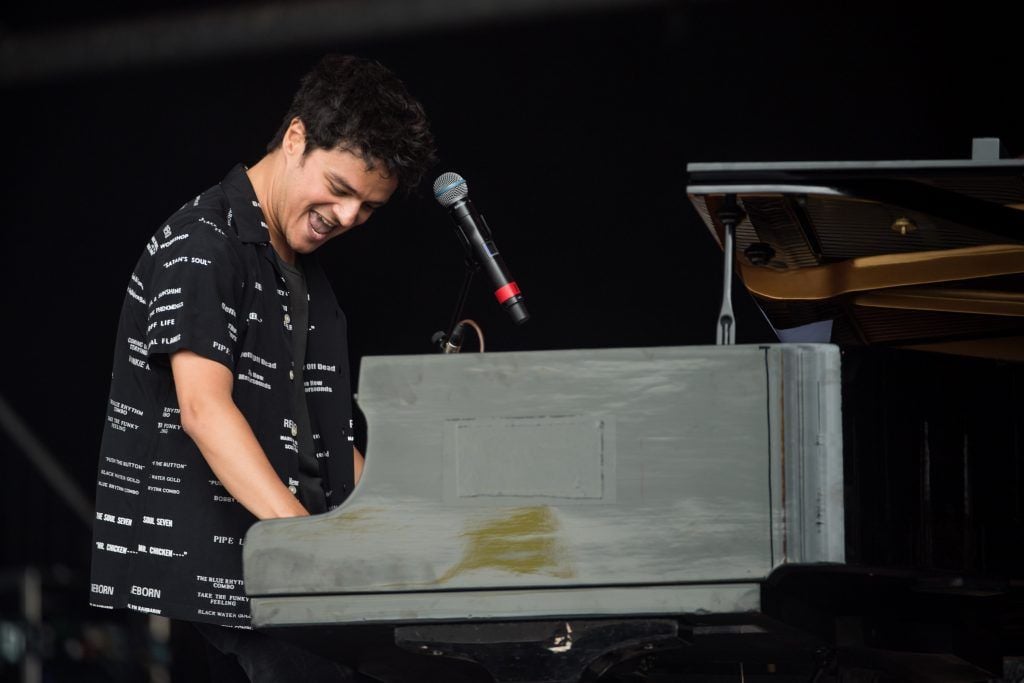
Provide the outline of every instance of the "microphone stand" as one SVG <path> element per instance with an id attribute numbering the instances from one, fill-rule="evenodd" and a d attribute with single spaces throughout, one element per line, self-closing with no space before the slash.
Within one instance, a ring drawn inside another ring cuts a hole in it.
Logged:
<path id="1" fill-rule="evenodd" d="M 442 330 L 436 332 L 432 337 L 432 342 L 438 344 L 440 350 L 444 353 L 456 353 L 460 351 L 461 347 L 464 327 L 459 324 L 473 278 L 481 266 L 474 260 L 468 257 L 465 261 L 466 270 L 458 296 L 456 306 L 451 318 L 447 333 Z"/>

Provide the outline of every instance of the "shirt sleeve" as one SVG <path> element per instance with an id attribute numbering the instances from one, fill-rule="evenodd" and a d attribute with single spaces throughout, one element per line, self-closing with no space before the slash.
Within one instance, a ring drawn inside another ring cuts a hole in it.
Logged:
<path id="1" fill-rule="evenodd" d="M 208 221 L 199 219 L 175 226 L 167 225 L 152 239 L 148 248 L 153 259 L 150 281 L 146 290 L 153 295 L 148 304 L 147 333 L 148 353 L 151 361 L 184 349 L 223 364 L 233 371 L 239 348 L 239 314 L 245 285 L 242 264 L 237 246 L 225 231 Z"/>

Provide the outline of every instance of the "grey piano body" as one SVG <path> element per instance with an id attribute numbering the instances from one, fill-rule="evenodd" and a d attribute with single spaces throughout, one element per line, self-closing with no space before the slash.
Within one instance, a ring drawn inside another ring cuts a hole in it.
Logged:
<path id="1" fill-rule="evenodd" d="M 343 506 L 321 517 L 257 523 L 245 544 L 245 574 L 256 628 L 298 641 L 386 681 L 619 681 L 736 680 L 892 680 L 987 681 L 1024 672 L 1024 352 L 1024 160 L 999 158 L 997 139 L 975 139 L 971 159 L 874 162 L 805 162 L 689 164 L 687 194 L 725 259 L 781 339 L 830 343 L 376 357 L 364 359 L 358 397 L 368 423 L 368 464 L 362 481 Z M 726 295 L 720 319 L 732 322 Z"/>
<path id="2" fill-rule="evenodd" d="M 780 567 L 833 565 L 844 562 L 844 532 L 839 350 L 830 344 L 779 344 L 370 357 L 363 360 L 357 398 L 368 424 L 368 459 L 362 480 L 344 505 L 322 516 L 260 522 L 247 533 L 244 549 L 245 577 L 256 628 L 313 643 L 327 654 L 358 665 L 364 654 L 390 647 L 425 659 L 431 654 L 473 659 L 447 650 L 445 640 L 534 641 L 547 659 L 572 650 L 572 626 L 580 640 L 589 632 L 594 656 L 677 644 L 702 629 L 769 630 L 762 622 L 766 582 Z M 498 680 L 571 680 L 588 661 L 577 661 L 564 674 L 498 675 L 500 663 L 489 668 Z M 545 640 L 554 623 L 565 626 Z"/>

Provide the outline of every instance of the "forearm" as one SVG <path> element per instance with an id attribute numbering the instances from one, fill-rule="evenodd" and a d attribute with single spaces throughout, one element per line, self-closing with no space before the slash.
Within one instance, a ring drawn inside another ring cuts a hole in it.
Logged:
<path id="1" fill-rule="evenodd" d="M 262 519 L 308 515 L 306 510 L 280 479 L 269 462 L 248 423 L 233 402 L 225 403 L 212 402 L 195 411 L 186 431 L 196 444 L 215 475 L 228 492 L 256 517 Z"/>
<path id="2" fill-rule="evenodd" d="M 182 428 L 194 441 L 216 477 L 232 496 L 259 519 L 308 515 L 307 511 L 282 482 L 255 436 L 250 425 L 232 398 L 232 372 L 223 365 L 184 350 L 171 355 L 171 364 L 180 411 Z"/>

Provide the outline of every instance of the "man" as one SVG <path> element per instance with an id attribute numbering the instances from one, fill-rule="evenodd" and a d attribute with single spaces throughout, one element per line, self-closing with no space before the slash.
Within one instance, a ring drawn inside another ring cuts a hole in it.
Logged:
<path id="1" fill-rule="evenodd" d="M 210 645 L 211 666 L 240 666 L 251 680 L 334 680 L 337 666 L 251 630 L 240 559 L 245 532 L 256 520 L 321 513 L 338 506 L 358 480 L 363 461 L 353 442 L 345 321 L 322 270 L 310 255 L 325 242 L 364 222 L 398 190 L 415 188 L 434 157 L 433 142 L 423 110 L 394 75 L 374 61 L 330 54 L 303 78 L 290 109 L 264 157 L 249 169 L 239 164 L 222 181 L 183 206 L 151 237 L 132 274 L 120 317 L 109 402 L 98 467 L 91 604 L 105 608 L 124 608 L 194 622 Z"/>

